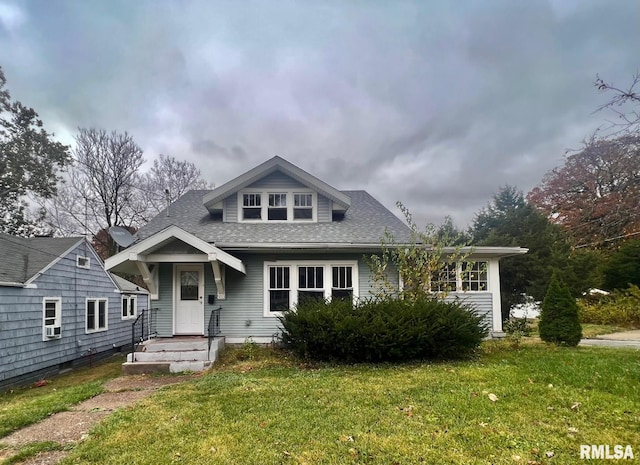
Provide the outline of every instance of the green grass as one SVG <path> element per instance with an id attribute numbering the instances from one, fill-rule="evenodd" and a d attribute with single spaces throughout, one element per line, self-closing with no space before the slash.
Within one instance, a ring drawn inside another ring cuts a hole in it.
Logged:
<path id="1" fill-rule="evenodd" d="M 302 463 L 315 464 L 370 463 L 509 464 L 521 462 L 566 464 L 579 462 L 580 444 L 632 444 L 635 454 L 640 454 L 638 435 L 640 428 L 640 386 L 638 351 L 587 347 L 571 349 L 528 343 L 515 350 L 504 343 L 487 342 L 478 360 L 454 363 L 344 366 L 304 364 L 273 351 L 254 351 L 249 357 L 241 349 L 227 351 L 217 369 L 197 380 L 166 389 L 131 408 L 118 411 L 98 426 L 87 441 L 80 444 L 63 463 L 155 464 L 162 463 L 217 464 L 239 463 L 248 464 Z M 547 451 L 555 454 L 551 461 L 546 456 Z"/>
<path id="2" fill-rule="evenodd" d="M 24 446 L 15 454 L 1 462 L 2 465 L 11 465 L 20 463 L 43 452 L 67 450 L 71 448 L 70 446 L 64 446 L 52 441 L 45 442 L 33 442 Z"/>
<path id="3" fill-rule="evenodd" d="M 106 362 L 93 367 L 81 368 L 53 378 L 41 387 L 28 386 L 0 393 L 0 439 L 13 431 L 41 420 L 54 413 L 67 410 L 72 406 L 102 392 L 104 382 L 120 375 L 123 358 L 115 355 Z"/>
<path id="4" fill-rule="evenodd" d="M 595 324 L 585 323 L 581 323 L 582 331 L 582 338 L 593 338 L 602 335 L 610 334 L 612 333 L 628 331 L 634 328 L 612 325 Z M 531 331 L 531 336 L 537 337 L 539 336 L 538 329 L 538 319 L 529 319 L 528 324 Z"/>
<path id="5" fill-rule="evenodd" d="M 615 333 L 620 332 L 628 331 L 630 329 L 624 327 L 612 325 L 603 325 L 583 323 L 581 324 L 582 328 L 583 338 L 593 338 L 597 336 Z"/>

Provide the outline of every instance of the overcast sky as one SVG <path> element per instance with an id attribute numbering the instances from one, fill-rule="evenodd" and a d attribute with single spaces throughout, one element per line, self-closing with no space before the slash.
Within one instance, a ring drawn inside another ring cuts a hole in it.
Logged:
<path id="1" fill-rule="evenodd" d="M 337 188 L 367 190 L 395 213 L 397 199 L 409 207 L 420 224 L 440 221 L 449 214 L 461 228 L 467 225 L 501 185 L 516 185 L 526 193 L 540 181 L 545 172 L 562 163 L 566 149 L 579 147 L 582 140 L 612 115 L 593 111 L 609 99 L 592 86 L 596 76 L 625 87 L 640 68 L 640 4 L 639 0 L 369 1 L 124 1 L 0 0 L 0 60 L 13 98 L 35 109 L 61 142 L 72 144 L 77 127 L 96 127 L 131 133 L 150 161 L 161 153 L 196 163 L 206 180 L 219 185 L 277 154 Z"/>

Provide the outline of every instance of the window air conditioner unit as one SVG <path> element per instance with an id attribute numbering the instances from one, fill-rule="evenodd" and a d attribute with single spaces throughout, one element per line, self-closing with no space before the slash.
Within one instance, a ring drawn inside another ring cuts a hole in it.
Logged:
<path id="1" fill-rule="evenodd" d="M 60 326 L 48 326 L 44 329 L 46 329 L 45 335 L 49 338 L 59 338 L 61 334 L 61 330 Z"/>

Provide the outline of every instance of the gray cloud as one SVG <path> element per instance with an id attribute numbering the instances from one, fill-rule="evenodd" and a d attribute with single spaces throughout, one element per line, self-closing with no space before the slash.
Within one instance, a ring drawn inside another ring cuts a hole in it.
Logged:
<path id="1" fill-rule="evenodd" d="M 219 184 L 274 155 L 280 155 L 339 188 L 367 189 L 390 209 L 401 199 L 420 222 L 441 220 L 447 214 L 464 226 L 502 184 L 513 184 L 528 192 L 548 170 L 561 163 L 566 148 L 579 146 L 580 140 L 605 120 L 605 115 L 592 113 L 606 99 L 592 87 L 596 73 L 618 83 L 628 82 L 638 66 L 640 4 L 633 0 L 572 0 L 346 3 L 158 1 L 26 2 L 0 1 L 0 59 L 14 97 L 37 109 L 46 125 L 68 140 L 78 126 L 97 126 L 131 133 L 151 159 L 162 152 L 197 163 L 209 181 Z"/>

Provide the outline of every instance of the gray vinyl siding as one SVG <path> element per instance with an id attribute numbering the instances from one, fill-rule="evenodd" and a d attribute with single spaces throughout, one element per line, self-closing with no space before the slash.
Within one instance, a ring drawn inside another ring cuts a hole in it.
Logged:
<path id="1" fill-rule="evenodd" d="M 97 256 L 81 244 L 47 270 L 33 282 L 37 288 L 0 287 L 0 352 L 1 356 L 0 371 L 0 387 L 10 385 L 12 379 L 70 362 L 94 354 L 112 350 L 130 343 L 132 319 L 121 320 L 121 295 L 116 286 L 104 270 Z M 108 298 L 108 319 L 106 331 L 85 334 L 86 322 L 86 298 Z M 61 338 L 43 340 L 43 301 L 44 297 L 61 298 Z M 76 267 L 76 255 L 89 256 L 91 260 L 90 270 Z M 147 295 L 139 295 L 137 299 L 138 312 L 147 307 Z"/>
<path id="2" fill-rule="evenodd" d="M 238 222 L 238 198 L 237 193 L 235 193 L 223 200 L 223 222 Z"/>
<path id="3" fill-rule="evenodd" d="M 492 316 L 493 302 L 492 292 L 471 292 L 465 293 L 463 292 L 451 293 L 446 300 L 459 299 L 465 303 L 473 307 L 478 314 L 482 315 L 487 325 L 490 330 L 493 326 Z"/>
<path id="4" fill-rule="evenodd" d="M 258 180 L 247 187 L 247 189 L 278 189 L 301 188 L 307 187 L 298 181 L 283 173 L 277 171 Z"/>
<path id="5" fill-rule="evenodd" d="M 332 204 L 331 200 L 324 196 L 319 193 L 317 197 L 318 206 L 317 215 L 317 219 L 318 223 L 330 223 L 332 220 Z"/>

